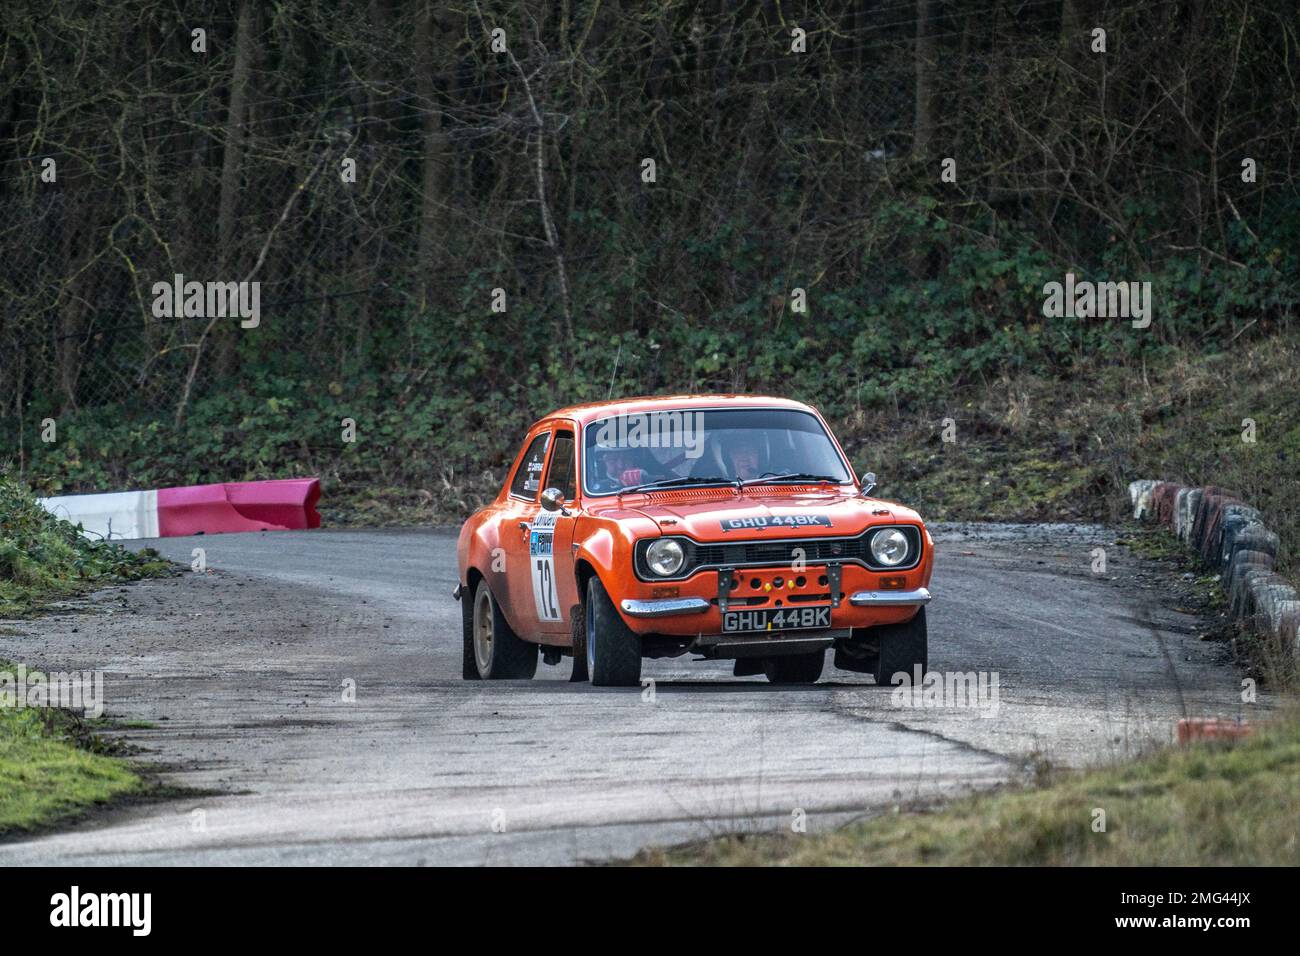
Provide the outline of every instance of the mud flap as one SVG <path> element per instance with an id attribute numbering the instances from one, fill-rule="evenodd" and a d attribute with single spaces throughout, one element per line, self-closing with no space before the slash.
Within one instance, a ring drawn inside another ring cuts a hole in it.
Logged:
<path id="1" fill-rule="evenodd" d="M 733 670 L 733 676 L 739 677 L 760 675 L 765 673 L 764 668 L 764 658 L 758 657 L 743 657 L 735 659 Z"/>
<path id="2" fill-rule="evenodd" d="M 833 665 L 836 669 L 852 672 L 874 674 L 877 657 L 877 652 L 860 642 L 838 641 L 835 646 Z"/>

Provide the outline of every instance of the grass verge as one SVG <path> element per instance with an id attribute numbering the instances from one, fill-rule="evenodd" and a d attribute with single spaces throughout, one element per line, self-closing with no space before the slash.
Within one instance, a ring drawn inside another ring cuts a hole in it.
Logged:
<path id="1" fill-rule="evenodd" d="M 146 791 L 147 783 L 94 732 L 94 725 L 66 710 L 47 707 L 26 707 L 13 700 L 15 666 L 0 660 L 0 837 L 43 828 L 66 820 L 88 809 Z M 155 552 L 132 553 L 120 546 L 86 540 L 74 526 L 47 513 L 24 486 L 0 474 L 0 618 L 30 617 L 50 601 L 74 596 L 106 584 L 167 573 L 171 565 Z"/>
<path id="2" fill-rule="evenodd" d="M 87 809 L 144 792 L 147 784 L 125 761 L 112 755 L 112 751 L 85 721 L 70 712 L 54 708 L 24 708 L 0 707 L 0 837 L 41 829 L 79 815 Z M 14 666 L 0 661 L 0 672 L 14 673 Z"/>
<path id="3" fill-rule="evenodd" d="M 83 536 L 75 526 L 46 512 L 26 486 L 0 473 L 0 618 L 27 617 L 50 601 L 73 596 L 106 584 L 168 573 L 171 565 L 151 548 L 135 553 L 115 544 L 91 541 Z"/>
<path id="4" fill-rule="evenodd" d="M 1206 742 L 1183 748 L 1166 748 L 1125 764 L 1079 773 L 1061 773 L 1041 786 L 974 796 L 933 811 L 903 811 L 822 834 L 729 836 L 670 849 L 644 850 L 630 862 L 639 865 L 1039 865 L 1179 866 L 1300 864 L 1300 714 L 1293 712 L 1270 723 L 1238 743 Z M 1105 812 L 1105 833 L 1093 830 L 1097 809 Z"/>

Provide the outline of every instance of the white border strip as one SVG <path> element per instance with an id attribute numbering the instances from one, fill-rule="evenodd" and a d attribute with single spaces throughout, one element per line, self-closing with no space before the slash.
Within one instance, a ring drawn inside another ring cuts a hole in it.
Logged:
<path id="1" fill-rule="evenodd" d="M 159 537 L 159 525 L 156 490 L 53 497 L 37 499 L 39 504 L 49 512 L 74 524 L 81 523 L 85 536 L 99 540 L 120 540 Z"/>

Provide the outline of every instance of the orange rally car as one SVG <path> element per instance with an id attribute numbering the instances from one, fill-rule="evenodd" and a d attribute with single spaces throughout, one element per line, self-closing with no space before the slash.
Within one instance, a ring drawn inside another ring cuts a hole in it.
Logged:
<path id="1" fill-rule="evenodd" d="M 822 673 L 826 649 L 834 647 L 836 668 L 874 674 L 877 682 L 927 667 L 926 603 L 933 562 L 933 543 L 919 515 L 904 506 L 868 497 L 876 479 L 868 473 L 859 484 L 845 455 L 816 409 L 794 401 L 765 397 L 722 395 L 633 399 L 556 410 L 531 428 L 497 498 L 466 520 L 458 539 L 459 581 L 453 593 L 463 606 L 463 676 L 467 679 L 532 678 L 540 655 L 548 665 L 573 656 L 573 679 L 600 685 L 637 685 L 643 659 L 694 653 L 705 659 L 733 659 L 737 676 L 763 674 L 775 683 L 813 683 Z"/>

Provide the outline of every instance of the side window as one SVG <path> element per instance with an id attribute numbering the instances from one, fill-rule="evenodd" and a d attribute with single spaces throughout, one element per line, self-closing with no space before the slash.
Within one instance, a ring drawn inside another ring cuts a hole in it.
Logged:
<path id="1" fill-rule="evenodd" d="M 573 433 L 568 431 L 556 432 L 553 454 L 544 487 L 560 487 L 566 501 L 576 499 L 575 444 Z"/>
<path id="2" fill-rule="evenodd" d="M 549 431 L 535 437 L 528 447 L 510 486 L 510 494 L 529 499 L 535 499 L 541 487 L 541 477 L 550 435 Z"/>

